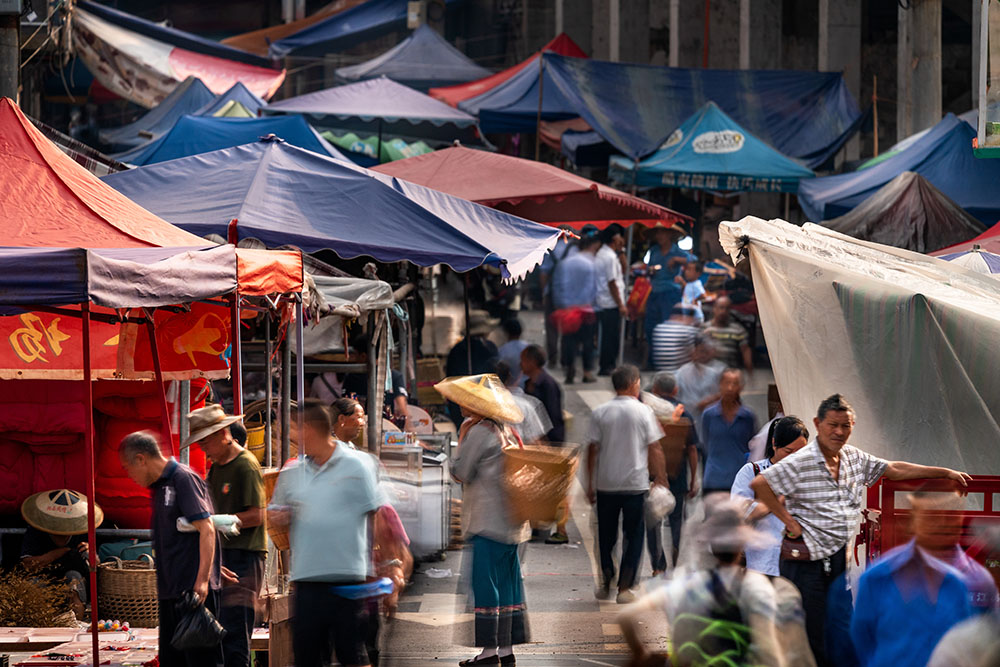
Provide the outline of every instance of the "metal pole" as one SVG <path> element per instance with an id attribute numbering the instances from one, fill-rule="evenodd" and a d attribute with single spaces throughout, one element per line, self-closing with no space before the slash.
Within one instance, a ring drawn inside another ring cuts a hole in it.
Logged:
<path id="1" fill-rule="evenodd" d="M 284 344 L 282 364 L 282 381 L 281 385 L 282 397 L 282 416 L 281 423 L 282 427 L 281 466 L 285 465 L 290 455 L 291 413 L 291 343 L 287 334 Z"/>
<path id="2" fill-rule="evenodd" d="M 376 159 L 378 164 L 382 164 L 382 157 L 381 153 L 382 145 L 382 119 L 380 118 L 378 119 L 377 142 L 377 152 Z"/>
<path id="3" fill-rule="evenodd" d="M 463 291 L 465 319 L 464 331 L 465 335 L 467 363 L 467 373 L 471 376 L 473 372 L 472 359 L 472 347 L 470 333 L 470 313 L 469 290 L 469 275 L 468 272 L 463 275 L 464 282 L 463 283 L 464 287 Z"/>
<path id="4" fill-rule="evenodd" d="M 154 375 L 161 412 L 161 431 L 167 447 L 172 456 L 178 456 L 179 452 L 174 448 L 170 425 L 169 412 L 167 405 L 161 361 L 159 356 L 154 323 L 154 311 L 147 311 L 146 322 L 154 368 Z"/>
<path id="5" fill-rule="evenodd" d="M 543 77 L 544 65 L 544 53 L 540 51 L 538 55 L 539 63 L 538 86 L 538 107 L 536 121 L 535 159 L 537 162 L 540 158 L 541 128 L 540 126 L 542 117 L 543 95 L 543 91 L 544 81 Z"/>
<path id="6" fill-rule="evenodd" d="M 190 410 L 190 380 L 182 380 L 180 384 L 179 398 L 178 402 L 179 406 L 179 437 L 181 442 L 185 441 L 190 432 L 188 417 L 188 413 Z M 184 464 L 189 464 L 189 458 L 190 448 L 182 448 L 180 454 L 180 462 Z"/>
<path id="7" fill-rule="evenodd" d="M 303 327 L 304 323 L 303 312 L 303 299 L 300 293 L 296 302 L 295 312 L 296 320 L 296 334 L 297 352 L 296 356 L 297 416 L 299 439 L 300 456 L 304 456 L 303 443 L 302 444 L 304 424 L 305 392 L 304 347 L 304 338 Z"/>
<path id="8" fill-rule="evenodd" d="M 82 306 L 84 402 L 85 414 L 85 439 L 87 475 L 88 517 L 88 545 L 89 589 L 91 609 L 91 627 L 93 659 L 93 664 L 99 664 L 99 638 L 97 626 L 98 615 L 97 592 L 97 579 L 96 512 L 95 447 L 93 417 L 93 402 L 91 368 L 90 304 L 85 302 Z"/>
<path id="9" fill-rule="evenodd" d="M 265 345 L 265 353 L 266 357 L 265 364 L 265 399 L 266 403 L 265 412 L 265 467 L 273 467 L 272 424 L 271 412 L 272 400 L 272 361 L 273 345 L 271 339 L 271 316 L 268 312 L 264 317 Z"/>
<path id="10" fill-rule="evenodd" d="M 626 268 L 630 269 L 632 261 L 632 248 L 634 236 L 634 230 L 635 222 L 628 227 L 627 233 L 626 256 Z M 624 362 L 624 347 L 627 319 L 622 324 L 620 328 L 618 360 L 618 365 L 621 366 Z M 625 275 L 625 292 L 622 296 L 623 302 L 627 302 L 627 297 L 630 279 L 630 270 L 626 270 Z"/>
<path id="11" fill-rule="evenodd" d="M 376 321 L 375 311 L 370 311 L 368 318 L 368 347 L 367 351 L 368 369 L 368 390 L 367 403 L 365 407 L 368 418 L 367 425 L 367 432 L 368 450 L 378 456 L 380 449 L 378 437 L 382 416 L 375 408 L 378 404 L 377 396 L 384 393 L 384 387 L 378 387 L 378 366 L 379 358 L 377 352 L 378 348 L 378 333 L 375 329 Z"/>
<path id="12" fill-rule="evenodd" d="M 242 379 L 242 361 L 240 331 L 240 298 L 237 290 L 231 297 L 231 327 L 232 331 L 231 338 L 232 351 L 231 358 L 231 369 L 233 400 L 233 414 L 239 415 L 243 413 Z"/>

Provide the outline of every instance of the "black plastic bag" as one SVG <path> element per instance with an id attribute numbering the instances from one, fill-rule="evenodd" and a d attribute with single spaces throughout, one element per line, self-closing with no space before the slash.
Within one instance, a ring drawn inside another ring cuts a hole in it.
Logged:
<path id="1" fill-rule="evenodd" d="M 173 648 L 180 651 L 209 648 L 219 645 L 226 631 L 212 613 L 204 604 L 198 600 L 192 591 L 186 591 L 175 605 L 176 612 L 181 616 L 176 626 L 171 642 Z"/>

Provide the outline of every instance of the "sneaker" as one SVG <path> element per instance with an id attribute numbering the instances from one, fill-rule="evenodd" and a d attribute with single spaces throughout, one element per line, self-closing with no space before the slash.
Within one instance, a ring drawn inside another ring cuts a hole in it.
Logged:
<path id="1" fill-rule="evenodd" d="M 599 587 L 595 588 L 595 598 L 598 600 L 608 600 L 610 597 L 610 582 Z"/>
<path id="2" fill-rule="evenodd" d="M 544 540 L 546 544 L 555 544 L 553 545 L 568 544 L 568 535 L 556 532 L 558 533 L 554 533 Z"/>
<path id="3" fill-rule="evenodd" d="M 616 602 L 619 604 L 628 604 L 633 602 L 637 599 L 635 594 L 630 590 L 622 590 L 617 593 Z"/>

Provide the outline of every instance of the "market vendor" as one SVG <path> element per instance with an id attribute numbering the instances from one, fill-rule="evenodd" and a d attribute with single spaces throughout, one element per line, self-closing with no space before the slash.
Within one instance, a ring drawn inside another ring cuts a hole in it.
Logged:
<path id="1" fill-rule="evenodd" d="M 196 442 L 212 463 L 207 475 L 207 481 L 216 513 L 236 515 L 240 522 L 240 533 L 235 536 L 221 536 L 222 569 L 226 582 L 222 590 L 222 604 L 218 619 L 227 631 L 222 643 L 226 667 L 248 667 L 250 663 L 250 642 L 255 620 L 255 611 L 263 580 L 267 549 L 264 522 L 265 492 L 261 468 L 255 456 L 237 443 L 232 436 L 232 427 L 240 423 L 241 416 L 226 415 L 221 405 L 209 405 L 189 413 L 190 434 L 183 444 L 186 448 Z"/>
<path id="2" fill-rule="evenodd" d="M 28 524 L 22 545 L 21 564 L 30 571 L 44 570 L 55 581 L 66 581 L 71 591 L 70 604 L 78 619 L 83 617 L 87 600 L 88 544 L 86 538 L 87 528 L 87 497 L 70 489 L 57 489 L 34 494 L 25 500 L 21 508 L 22 516 Z M 103 511 L 95 503 L 95 525 L 100 525 L 103 519 Z"/>
<path id="3" fill-rule="evenodd" d="M 678 242 L 684 233 L 679 228 L 654 227 L 653 232 L 653 244 L 648 251 L 645 267 L 651 274 L 651 291 L 647 302 L 645 314 L 645 332 L 648 340 L 652 340 L 653 329 L 660 323 L 668 318 L 674 306 L 682 300 L 684 282 L 680 274 L 684 266 L 696 257 L 679 247 Z"/>

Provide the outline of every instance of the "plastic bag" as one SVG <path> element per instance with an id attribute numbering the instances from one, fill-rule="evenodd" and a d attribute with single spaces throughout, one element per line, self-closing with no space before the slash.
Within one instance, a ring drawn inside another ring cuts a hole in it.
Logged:
<path id="1" fill-rule="evenodd" d="M 653 485 L 650 490 L 645 502 L 645 510 L 647 519 L 654 523 L 658 522 L 674 510 L 676 504 L 676 500 L 670 490 L 663 486 L 657 485 Z"/>
<path id="2" fill-rule="evenodd" d="M 178 614 L 183 614 L 177 624 L 171 642 L 171 646 L 178 651 L 182 651 L 209 648 L 219 645 L 226 631 L 212 613 L 204 604 L 197 599 L 192 591 L 186 591 L 176 604 L 175 608 Z"/>

